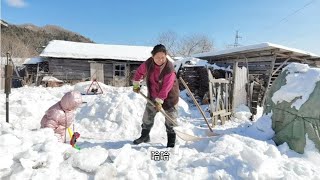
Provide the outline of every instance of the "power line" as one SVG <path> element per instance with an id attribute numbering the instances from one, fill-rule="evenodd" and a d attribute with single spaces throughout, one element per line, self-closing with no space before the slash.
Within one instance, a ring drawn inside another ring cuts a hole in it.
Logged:
<path id="1" fill-rule="evenodd" d="M 278 23 L 285 22 L 287 22 L 289 17 L 290 17 L 296 14 L 300 11 L 302 10 L 316 1 L 317 0 L 311 0 L 311 1 L 307 3 L 302 7 L 296 10 L 290 14 L 285 17 L 286 18 L 281 19 Z"/>
<path id="2" fill-rule="evenodd" d="M 264 32 L 265 32 L 271 29 L 280 24 L 288 21 L 290 17 L 291 17 L 304 9 L 309 6 L 317 0 L 312 0 L 310 1 L 302 6 L 302 7 L 296 10 L 289 14 L 285 17 L 283 18 L 279 21 L 273 25 L 271 26 L 266 27 L 259 33 Z"/>

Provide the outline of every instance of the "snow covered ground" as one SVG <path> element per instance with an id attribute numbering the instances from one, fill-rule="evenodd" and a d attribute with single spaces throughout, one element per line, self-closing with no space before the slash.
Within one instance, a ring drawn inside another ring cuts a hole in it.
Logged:
<path id="1" fill-rule="evenodd" d="M 53 134 L 52 129 L 39 129 L 41 119 L 47 109 L 62 98 L 63 94 L 71 90 L 78 90 L 85 93 L 90 81 L 73 86 L 65 86 L 58 88 L 28 87 L 13 89 L 10 98 L 10 124 L 5 123 L 5 95 L 1 91 L 0 98 L 0 179 L 69 179 L 98 179 L 219 179 L 320 179 L 320 155 L 312 142 L 308 140 L 304 155 L 296 153 L 285 144 L 277 147 L 271 139 L 273 133 L 270 116 L 265 115 L 253 122 L 248 120 L 250 114 L 245 107 L 239 107 L 233 119 L 225 124 L 214 128 L 215 132 L 221 134 L 221 136 L 207 138 L 197 142 L 185 142 L 177 137 L 176 148 L 170 149 L 166 148 L 166 135 L 163 116 L 159 113 L 155 119 L 155 124 L 151 132 L 151 142 L 133 146 L 132 141 L 140 135 L 142 116 L 146 102 L 141 95 L 133 93 L 130 88 L 118 88 L 100 84 L 105 93 L 98 95 L 86 95 L 82 98 L 86 102 L 78 109 L 73 129 L 81 134 L 78 144 L 80 151 L 73 148 L 68 144 L 59 143 Z M 205 137 L 208 131 L 205 122 L 196 108 L 182 91 L 179 106 L 180 116 L 178 120 L 182 131 L 199 136 Z M 150 155 L 155 152 L 164 153 L 169 152 L 169 160 L 154 161 Z"/>

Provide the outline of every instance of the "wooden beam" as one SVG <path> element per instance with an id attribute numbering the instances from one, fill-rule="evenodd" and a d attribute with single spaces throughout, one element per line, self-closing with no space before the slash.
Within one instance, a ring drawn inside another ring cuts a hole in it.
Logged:
<path id="1" fill-rule="evenodd" d="M 210 82 L 213 83 L 225 83 L 229 84 L 231 82 L 229 80 L 223 79 L 210 79 Z"/>
<path id="2" fill-rule="evenodd" d="M 229 58 L 231 59 L 217 60 L 208 60 L 208 62 L 212 64 L 215 63 L 223 62 L 226 63 L 232 63 L 236 61 L 240 62 L 244 62 L 245 64 L 246 60 L 245 58 L 238 58 L 240 59 L 234 58 Z M 260 56 L 262 57 L 247 58 L 247 61 L 250 62 L 260 62 L 267 61 L 271 62 L 273 60 L 273 56 Z"/>
<path id="3" fill-rule="evenodd" d="M 210 70 L 207 66 L 208 78 L 209 76 L 209 83 L 208 81 L 209 85 L 209 89 L 210 105 L 210 111 L 213 112 L 214 112 L 214 108 L 212 107 L 214 107 L 213 100 L 213 85 L 210 81 L 210 78 L 214 79 L 213 78 Z M 216 121 L 214 121 L 215 117 L 211 114 L 210 114 L 211 116 L 212 124 L 213 128 L 215 126 L 214 122 Z"/>
<path id="4" fill-rule="evenodd" d="M 304 58 L 299 58 L 295 56 L 290 56 L 283 54 L 277 53 L 276 55 L 281 57 L 294 59 L 297 60 L 304 62 L 308 61 Z"/>
<path id="5" fill-rule="evenodd" d="M 226 113 L 226 110 L 224 109 L 222 110 L 221 110 L 213 112 L 212 113 L 211 115 L 214 117 L 215 116 Z"/>
<path id="6" fill-rule="evenodd" d="M 211 82 L 215 80 L 213 77 L 213 76 L 209 68 L 207 66 L 207 70 L 209 81 Z"/>
<path id="7" fill-rule="evenodd" d="M 234 98 L 236 95 L 235 89 L 236 85 L 235 79 L 236 77 L 236 73 L 238 65 L 238 61 L 235 61 L 233 67 L 233 76 L 232 74 L 233 78 L 232 76 L 233 81 L 233 85 L 231 86 L 233 86 L 232 93 L 232 104 L 231 102 L 232 107 L 231 107 L 234 112 L 235 108 L 235 106 L 234 108 L 235 104 Z"/>
<path id="8" fill-rule="evenodd" d="M 291 58 L 290 57 L 286 59 L 277 69 L 272 72 L 271 76 L 273 76 L 276 72 L 277 74 L 278 70 L 282 68 Z"/>
<path id="9" fill-rule="evenodd" d="M 257 56 L 255 57 L 268 55 L 272 56 L 276 53 L 280 51 L 280 49 L 276 48 L 274 49 L 264 50 L 252 51 L 251 49 L 243 51 L 230 53 L 228 54 L 216 55 L 215 58 L 232 58 L 236 59 L 236 58 L 241 56 L 252 57 Z M 203 57 L 206 58 L 212 58 L 212 56 L 206 56 L 208 57 Z"/>
<path id="10" fill-rule="evenodd" d="M 230 112 L 227 112 L 220 114 L 220 116 L 227 116 L 233 114 Z"/>
<path id="11" fill-rule="evenodd" d="M 276 55 L 275 55 L 273 60 L 271 64 L 271 68 L 269 72 L 269 78 L 267 84 L 266 90 L 263 97 L 262 104 L 264 104 L 266 99 L 267 93 L 268 95 L 269 87 L 269 83 L 270 85 L 272 75 L 271 75 L 273 71 L 275 62 L 276 60 Z"/>
<path id="12" fill-rule="evenodd" d="M 246 63 L 247 73 L 246 72 L 247 78 L 247 105 L 250 109 L 251 112 L 251 98 L 250 94 L 251 94 L 250 90 L 249 86 L 250 88 L 249 79 L 249 69 L 248 60 L 245 56 L 243 57 L 246 61 L 244 62 Z"/>
<path id="13" fill-rule="evenodd" d="M 216 111 L 219 111 L 220 109 L 220 98 L 221 84 L 220 85 L 219 83 L 217 92 L 216 107 Z M 215 118 L 215 124 L 217 124 L 217 120 L 219 119 Z"/>

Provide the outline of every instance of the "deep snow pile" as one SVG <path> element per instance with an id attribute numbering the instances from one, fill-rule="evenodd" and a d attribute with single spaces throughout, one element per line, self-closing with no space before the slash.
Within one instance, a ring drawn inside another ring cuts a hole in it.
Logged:
<path id="1" fill-rule="evenodd" d="M 270 115 L 265 115 L 255 122 L 248 121 L 249 111 L 243 106 L 238 108 L 234 118 L 222 126 L 218 126 L 213 129 L 222 136 L 207 138 L 198 142 L 185 142 L 179 139 L 175 148 L 171 149 L 165 148 L 166 136 L 163 116 L 158 114 L 155 119 L 155 124 L 151 132 L 151 142 L 138 145 L 132 145 L 132 140 L 140 136 L 141 120 L 146 101 L 138 94 L 133 93 L 130 88 L 117 88 L 100 84 L 105 93 L 98 95 L 87 95 L 82 97 L 87 103 L 78 109 L 74 128 L 81 134 L 78 144 L 81 148 L 80 152 L 74 149 L 67 144 L 58 143 L 51 129 L 38 129 L 41 118 L 47 108 L 59 101 L 65 92 L 75 89 L 82 90 L 89 86 L 90 82 L 86 82 L 74 86 L 65 86 L 58 88 L 26 87 L 13 90 L 10 96 L 10 124 L 5 123 L 5 101 L 4 94 L 0 93 L 0 179 L 110 179 L 114 178 L 119 179 L 281 179 L 320 179 L 320 156 L 311 141 L 307 142 L 305 153 L 301 155 L 290 150 L 286 144 L 276 147 L 271 139 L 272 133 Z M 179 123 L 184 131 L 200 136 L 205 136 L 207 131 L 206 126 L 200 114 L 193 105 L 180 99 L 179 108 Z M 171 154 L 169 161 L 153 161 L 150 154 L 155 151 L 167 151 Z"/>
<path id="2" fill-rule="evenodd" d="M 306 64 L 295 63 L 291 63 L 283 69 L 283 71 L 287 70 L 288 75 L 286 77 L 286 85 L 282 86 L 278 91 L 273 94 L 272 99 L 272 100 L 275 104 L 283 102 L 283 101 L 292 102 L 292 104 L 291 108 L 295 107 L 298 111 L 302 105 L 308 100 L 311 93 L 313 92 L 317 82 L 320 81 L 320 69 L 318 68 L 311 68 Z M 309 82 L 307 83 L 301 83 L 303 82 Z"/>
<path id="3" fill-rule="evenodd" d="M 179 69 L 185 67 L 195 67 L 199 66 L 208 67 L 214 69 L 221 69 L 227 71 L 232 71 L 229 65 L 227 68 L 218 66 L 215 64 L 211 64 L 206 61 L 208 60 L 204 60 L 193 57 L 186 57 L 188 58 L 184 58 L 174 61 L 175 72 L 176 71 L 177 73 Z"/>

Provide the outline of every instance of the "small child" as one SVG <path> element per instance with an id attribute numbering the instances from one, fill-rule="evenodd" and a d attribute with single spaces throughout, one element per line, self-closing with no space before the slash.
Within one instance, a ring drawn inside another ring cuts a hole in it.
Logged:
<path id="1" fill-rule="evenodd" d="M 80 93 L 75 91 L 72 91 L 65 94 L 60 101 L 55 104 L 48 109 L 43 117 L 41 121 L 41 128 L 52 128 L 54 131 L 60 142 L 65 142 L 66 130 L 72 123 L 74 120 L 74 112 L 82 103 L 82 98 Z"/>

